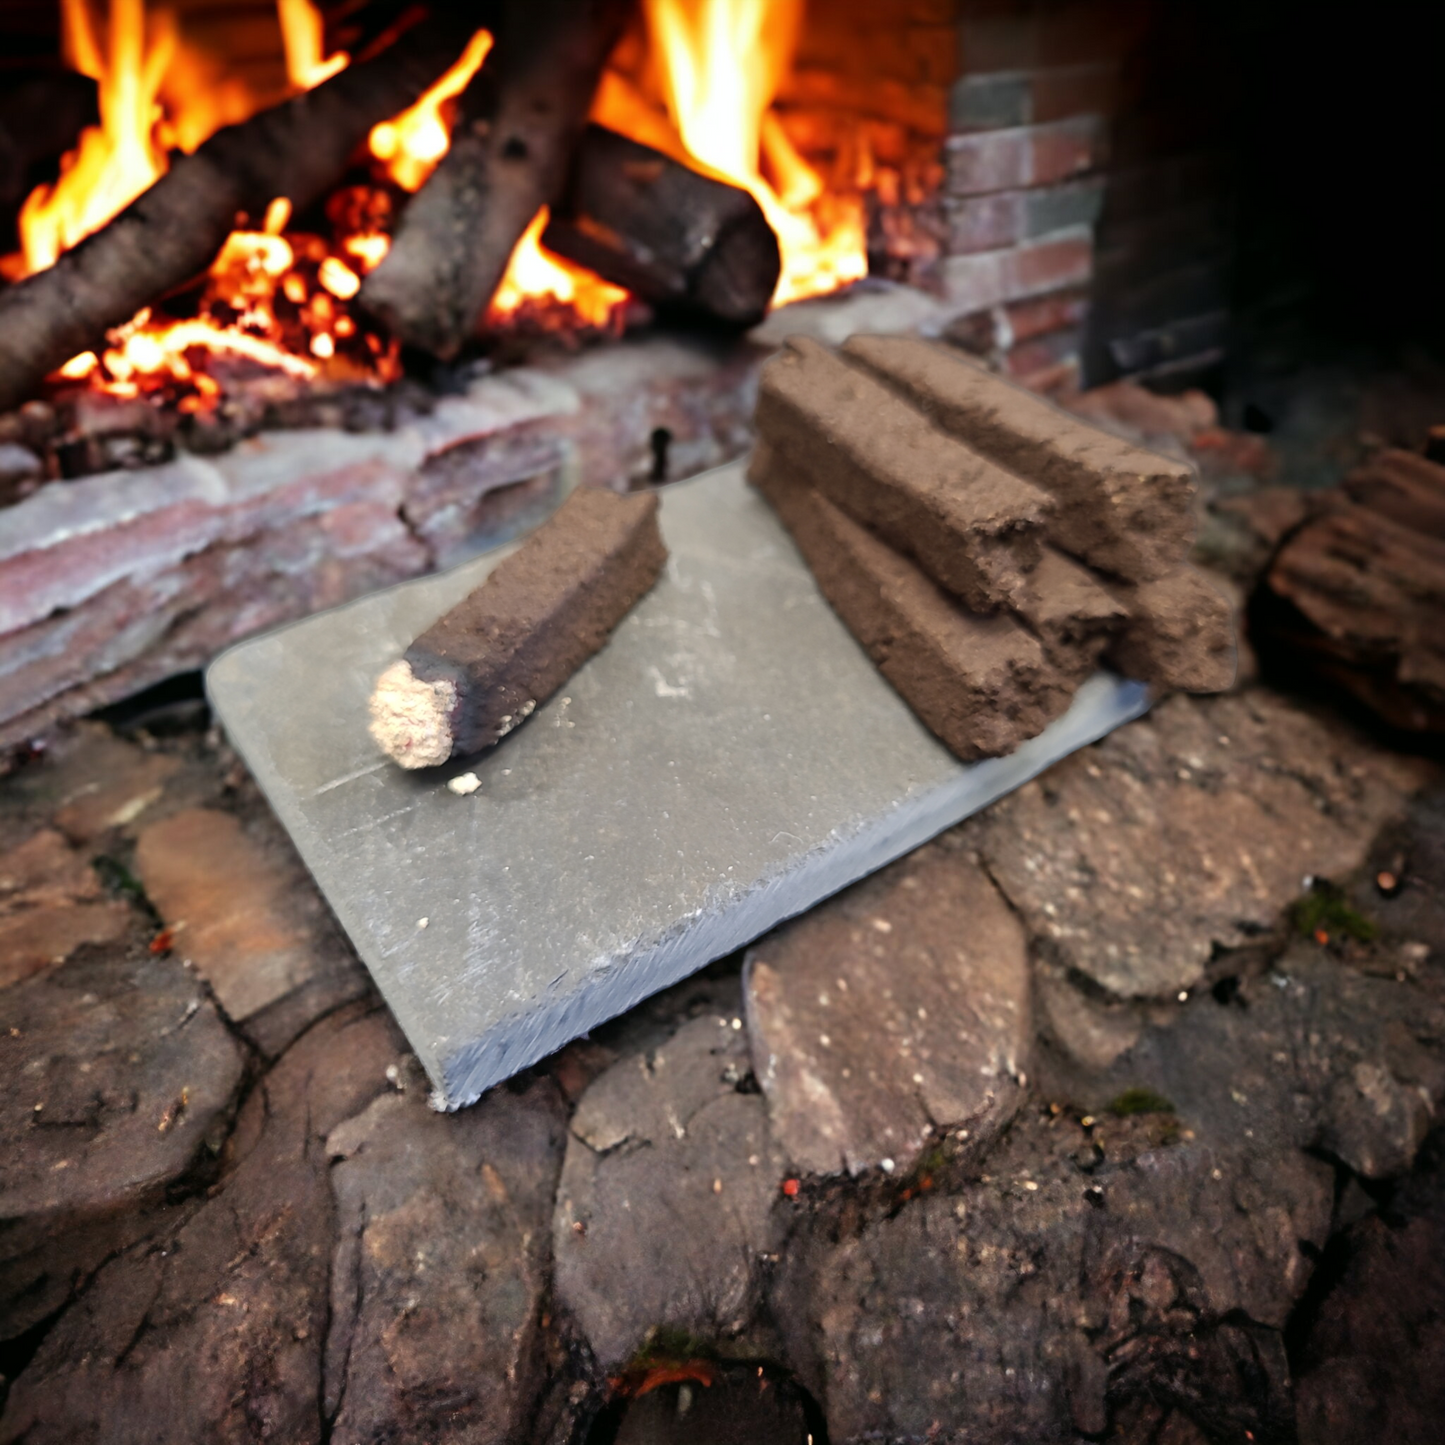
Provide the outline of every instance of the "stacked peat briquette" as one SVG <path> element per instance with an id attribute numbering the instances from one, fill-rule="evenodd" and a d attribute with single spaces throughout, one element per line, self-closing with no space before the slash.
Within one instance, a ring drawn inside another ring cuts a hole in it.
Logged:
<path id="1" fill-rule="evenodd" d="M 762 372 L 756 422 L 759 439 L 748 476 L 778 512 L 834 609 L 924 723 L 964 760 L 1006 754 L 1067 710 L 1078 687 L 1102 662 L 1159 690 L 1218 691 L 1231 685 L 1236 665 L 1231 610 L 1226 599 L 1185 562 L 1195 531 L 1194 475 L 1189 465 L 1140 449 L 1073 417 L 945 347 L 910 338 L 859 335 L 835 352 L 812 340 L 794 337 Z"/>

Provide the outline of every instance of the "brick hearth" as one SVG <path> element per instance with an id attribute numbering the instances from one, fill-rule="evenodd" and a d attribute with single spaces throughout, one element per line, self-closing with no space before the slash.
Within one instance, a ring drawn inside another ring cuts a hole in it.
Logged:
<path id="1" fill-rule="evenodd" d="M 182 454 L 173 462 L 49 484 L 4 512 L 0 535 L 0 747 L 35 736 L 57 719 L 82 714 L 181 671 L 201 666 L 231 641 L 391 583 L 454 563 L 537 522 L 576 484 L 621 486 L 686 476 L 738 456 L 747 444 L 755 367 L 765 348 L 656 337 L 486 375 L 392 431 L 355 434 L 328 428 L 265 432 L 214 458 Z"/>

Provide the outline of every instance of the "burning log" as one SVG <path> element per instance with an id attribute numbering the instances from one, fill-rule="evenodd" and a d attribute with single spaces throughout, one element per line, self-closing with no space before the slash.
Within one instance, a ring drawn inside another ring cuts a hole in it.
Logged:
<path id="1" fill-rule="evenodd" d="M 314 89 L 216 133 L 190 156 L 178 157 L 168 173 L 98 231 L 61 256 L 57 263 L 0 294 L 0 411 L 18 405 L 50 370 L 102 342 L 107 330 L 130 319 L 140 309 L 205 269 L 235 225 L 238 214 L 260 215 L 274 197 L 286 197 L 298 211 L 313 202 L 339 179 L 352 152 L 374 125 L 408 107 L 455 60 L 473 31 L 485 22 L 480 6 L 439 7 L 439 14 L 416 25 L 375 58 L 351 66 Z"/>
<path id="2" fill-rule="evenodd" d="M 757 201 L 747 191 L 693 170 L 661 152 L 594 124 L 588 127 L 577 150 L 567 192 L 541 239 L 548 248 L 594 271 L 660 309 L 688 312 L 746 328 L 764 317 L 782 266 L 777 239 Z"/>
<path id="3" fill-rule="evenodd" d="M 626 0 L 510 0 L 498 18 L 492 53 L 462 95 L 449 151 L 407 208 L 386 259 L 367 277 L 359 295 L 363 306 L 403 341 L 443 357 L 452 356 L 473 331 L 479 317 L 500 282 L 516 244 L 541 207 L 554 203 L 562 192 L 573 147 L 581 135 L 596 84 L 630 7 Z"/>

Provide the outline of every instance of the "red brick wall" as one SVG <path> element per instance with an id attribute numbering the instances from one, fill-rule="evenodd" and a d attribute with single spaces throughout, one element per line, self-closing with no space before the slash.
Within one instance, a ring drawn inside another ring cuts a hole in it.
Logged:
<path id="1" fill-rule="evenodd" d="M 1102 204 L 1110 125 L 1126 55 L 1146 24 L 1151 0 L 958 0 L 958 74 L 951 88 L 945 209 L 949 255 L 942 267 L 945 295 L 965 313 L 953 333 L 991 354 L 1006 371 L 1031 384 L 1049 390 L 1078 384 L 1088 297 L 1094 274 L 1094 228 Z"/>

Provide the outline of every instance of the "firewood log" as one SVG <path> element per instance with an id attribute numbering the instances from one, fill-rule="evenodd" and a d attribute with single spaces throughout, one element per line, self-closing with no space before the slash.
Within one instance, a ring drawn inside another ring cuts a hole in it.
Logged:
<path id="1" fill-rule="evenodd" d="M 68 71 L 38 69 L 9 71 L 0 92 L 0 217 L 8 228 L 31 185 L 33 168 L 40 162 L 57 162 L 63 153 L 74 147 L 84 127 L 98 123 L 97 83 L 92 78 Z"/>
<path id="2" fill-rule="evenodd" d="M 764 317 L 782 265 L 777 240 L 756 200 L 747 191 L 698 172 L 659 151 L 596 125 L 589 125 L 577 150 L 566 192 L 542 238 L 548 248 L 591 269 L 662 311 L 685 313 L 745 328 Z"/>
<path id="3" fill-rule="evenodd" d="M 1445 539 L 1445 466 L 1410 452 L 1398 450 L 1386 450 L 1365 463 L 1345 480 L 1342 490 L 1349 498 L 1372 511 L 1428 536 Z"/>
<path id="4" fill-rule="evenodd" d="M 540 208 L 559 199 L 601 70 L 626 18 L 630 0 L 508 0 L 497 19 L 493 51 L 462 95 L 449 151 L 403 213 L 388 256 L 362 284 L 360 303 L 403 341 L 443 358 L 452 356 L 469 336 L 502 278 L 515 245 Z"/>
<path id="5" fill-rule="evenodd" d="M 1255 628 L 1261 661 L 1287 675 L 1313 670 L 1347 689 L 1392 726 L 1416 732 L 1445 732 L 1445 540 L 1377 512 L 1369 505 L 1343 505 L 1306 524 L 1286 540 L 1274 560 L 1255 606 Z"/>
<path id="6" fill-rule="evenodd" d="M 204 270 L 242 214 L 259 217 L 273 198 L 285 196 L 297 211 L 314 202 L 341 178 L 350 155 L 375 124 L 410 106 L 458 56 L 475 29 L 487 26 L 493 7 L 477 4 L 439 8 L 375 57 L 352 65 L 314 89 L 216 133 L 190 156 L 178 156 L 167 173 L 108 223 L 60 257 L 57 263 L 0 294 L 0 411 L 19 405 L 46 374 L 76 354 L 102 344 L 106 331 Z"/>

